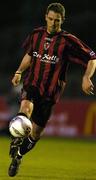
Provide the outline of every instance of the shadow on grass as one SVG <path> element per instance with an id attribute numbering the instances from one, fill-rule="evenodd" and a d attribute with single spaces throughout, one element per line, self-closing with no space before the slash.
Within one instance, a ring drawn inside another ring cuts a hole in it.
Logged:
<path id="1" fill-rule="evenodd" d="M 82 178 L 78 177 L 71 177 L 64 175 L 66 176 L 61 178 L 61 176 L 56 177 L 58 176 L 46 176 L 32 175 L 34 176 L 30 175 L 25 175 L 21 176 L 23 175 L 18 175 L 12 178 L 13 177 L 2 175 L 0 175 L 0 180 L 6 180 L 7 178 L 7 180 L 15 178 L 13 179 L 16 180 L 39 180 L 37 179 L 46 180 L 50 180 L 48 179 L 53 180 L 69 180 L 70 179 L 71 180 L 96 180 L 95 178 L 93 178 L 89 179 L 91 178 L 89 177 L 90 178 L 86 177 L 87 178 L 81 177 Z"/>
<path id="2" fill-rule="evenodd" d="M 34 176 L 30 175 L 26 175 L 22 176 L 18 175 L 18 178 L 22 178 L 20 177 L 24 178 L 25 176 L 26 180 L 28 178 L 32 178 L 32 180 L 33 180 L 37 179 L 35 180 L 39 179 L 44 180 L 48 179 L 49 180 L 49 179 L 54 180 L 58 180 L 59 179 L 60 180 L 61 178 L 62 177 L 50 176 L 45 176 L 33 175 Z"/>

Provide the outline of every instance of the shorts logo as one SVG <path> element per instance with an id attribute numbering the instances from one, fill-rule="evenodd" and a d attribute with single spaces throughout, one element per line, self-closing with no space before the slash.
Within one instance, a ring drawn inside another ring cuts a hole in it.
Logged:
<path id="1" fill-rule="evenodd" d="M 22 99 L 26 99 L 27 94 L 28 93 L 24 90 L 23 89 L 22 96 L 21 95 Z"/>
<path id="2" fill-rule="evenodd" d="M 90 54 L 92 56 L 96 55 L 95 54 L 94 51 L 91 51 Z"/>

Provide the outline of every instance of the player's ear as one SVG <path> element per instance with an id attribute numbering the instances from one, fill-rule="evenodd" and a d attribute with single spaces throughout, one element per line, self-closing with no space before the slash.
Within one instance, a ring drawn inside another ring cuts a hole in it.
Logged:
<path id="1" fill-rule="evenodd" d="M 62 24 L 63 24 L 65 20 L 65 16 L 63 19 L 62 17 Z"/>
<path id="2" fill-rule="evenodd" d="M 62 19 L 62 24 L 63 24 L 65 20 L 65 15 Z"/>

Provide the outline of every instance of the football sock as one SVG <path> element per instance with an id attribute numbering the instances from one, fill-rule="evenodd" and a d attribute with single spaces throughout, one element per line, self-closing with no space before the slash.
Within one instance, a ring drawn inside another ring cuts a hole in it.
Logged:
<path id="1" fill-rule="evenodd" d="M 24 116 L 28 118 L 26 114 L 22 112 L 18 112 L 20 113 L 17 113 L 17 116 L 22 115 L 20 116 Z"/>
<path id="2" fill-rule="evenodd" d="M 33 140 L 32 137 L 25 137 L 22 144 L 21 145 L 19 149 L 19 151 L 18 155 L 22 155 L 21 156 L 25 154 L 31 150 L 31 148 L 32 150 L 38 140 Z"/>

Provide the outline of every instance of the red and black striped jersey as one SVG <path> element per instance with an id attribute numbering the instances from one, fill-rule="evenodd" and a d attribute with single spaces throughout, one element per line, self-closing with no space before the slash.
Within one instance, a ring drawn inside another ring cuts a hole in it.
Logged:
<path id="1" fill-rule="evenodd" d="M 25 53 L 28 53 L 32 58 L 31 64 L 29 69 L 28 69 L 24 79 L 24 87 L 31 86 L 31 85 L 37 87 L 41 95 L 41 96 L 45 96 L 55 100 L 57 96 L 58 92 L 60 92 L 60 88 L 58 84 L 58 80 L 61 80 L 66 81 L 66 74 L 68 67 L 69 63 L 72 61 L 75 63 L 81 64 L 86 67 L 87 64 L 90 59 L 95 59 L 96 57 L 95 53 L 85 44 L 79 39 L 73 35 L 65 31 L 58 32 L 54 34 L 50 34 L 46 31 L 46 27 L 41 27 L 36 29 L 29 35 L 28 36 L 24 42 L 23 46 L 25 49 Z"/>

